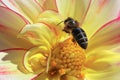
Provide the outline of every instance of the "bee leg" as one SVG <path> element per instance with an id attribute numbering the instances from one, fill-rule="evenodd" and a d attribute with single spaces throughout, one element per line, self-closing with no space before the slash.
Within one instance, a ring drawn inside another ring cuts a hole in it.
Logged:
<path id="1" fill-rule="evenodd" d="M 64 29 L 61 31 L 67 32 L 65 33 L 70 33 L 70 32 Z"/>
<path id="2" fill-rule="evenodd" d="M 76 40 L 73 38 L 72 39 L 72 40 L 75 44 Z"/>
<path id="3" fill-rule="evenodd" d="M 77 44 L 77 43 L 75 39 L 73 38 L 72 37 L 72 41 L 76 46 Z"/>

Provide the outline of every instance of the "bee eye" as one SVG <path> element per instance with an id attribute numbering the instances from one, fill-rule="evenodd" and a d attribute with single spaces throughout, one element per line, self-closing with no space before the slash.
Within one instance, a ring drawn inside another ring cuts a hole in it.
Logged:
<path id="1" fill-rule="evenodd" d="M 72 26 L 74 26 L 76 24 L 75 21 L 69 21 L 69 23 L 68 24 Z"/>

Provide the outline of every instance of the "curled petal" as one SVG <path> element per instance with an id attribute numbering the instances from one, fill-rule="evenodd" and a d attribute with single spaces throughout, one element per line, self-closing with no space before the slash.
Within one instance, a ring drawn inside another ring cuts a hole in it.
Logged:
<path id="1" fill-rule="evenodd" d="M 26 69 L 30 72 L 37 73 L 37 74 L 43 72 L 44 71 L 46 67 L 47 61 L 46 57 L 48 56 L 49 52 L 49 51 L 45 46 L 41 46 L 39 47 L 34 47 L 27 51 L 27 52 L 24 57 L 24 65 Z"/>
<path id="2" fill-rule="evenodd" d="M 82 26 L 84 30 L 85 30 L 87 34 L 89 39 L 91 38 L 91 37 L 97 30 L 98 29 L 107 22 L 117 17 L 119 12 L 120 6 L 118 5 L 119 1 L 119 0 L 114 1 L 112 0 L 93 0 L 92 4 L 91 5 L 85 20 L 83 25 Z"/>
<path id="3" fill-rule="evenodd" d="M 23 15 L 25 17 L 31 22 L 34 22 L 38 15 L 41 13 L 42 9 L 38 4 L 38 2 L 37 4 L 35 0 L 29 0 L 31 1 L 25 0 L 2 0 L 2 1 L 6 6 L 12 10 L 14 10 L 14 11 L 19 13 Z"/>
<path id="4" fill-rule="evenodd" d="M 115 19 L 109 22 L 104 25 L 97 31 L 96 32 L 91 38 L 89 41 L 88 51 L 87 49 L 88 53 L 89 51 L 93 51 L 95 49 L 101 50 L 99 49 L 104 50 L 109 50 L 107 49 L 112 50 L 119 52 L 120 52 L 120 47 L 119 49 L 120 41 L 120 18 L 116 18 L 118 19 Z"/>
<path id="5" fill-rule="evenodd" d="M 51 31 L 52 30 L 48 28 L 47 25 L 46 25 L 42 23 L 38 23 L 36 24 L 26 25 L 22 30 L 20 33 L 21 34 L 17 37 L 21 37 L 31 42 L 32 44 L 37 45 L 44 45 L 50 48 L 56 43 L 56 38 L 55 34 Z"/>
<path id="6" fill-rule="evenodd" d="M 68 35 L 64 32 L 62 30 L 64 26 L 64 24 L 63 23 L 59 24 L 62 20 L 61 19 L 58 13 L 54 12 L 56 11 L 46 10 L 48 11 L 45 11 L 39 15 L 37 22 L 40 22 L 45 24 L 49 26 L 48 27 L 53 31 L 51 32 L 55 32 L 54 33 L 60 41 L 66 40 L 65 39 Z"/>
<path id="7" fill-rule="evenodd" d="M 87 67 L 86 70 L 86 77 L 91 80 L 91 79 L 94 80 L 107 80 L 105 79 L 110 80 L 118 80 L 120 79 L 116 79 L 114 78 L 118 78 L 120 77 L 115 75 L 120 74 L 120 65 L 117 64 L 120 62 L 120 54 L 118 53 L 107 50 L 103 50 L 98 52 L 98 49 L 97 51 L 91 52 L 87 57 L 87 62 L 85 66 Z"/>
<path id="8" fill-rule="evenodd" d="M 56 0 L 57 6 L 58 7 L 58 11 L 62 16 L 63 19 L 66 19 L 67 17 L 71 17 L 77 20 L 82 23 L 85 17 L 91 2 L 91 0 L 67 0 L 69 1 L 65 0 Z"/>
<path id="9" fill-rule="evenodd" d="M 46 11 L 45 11 L 38 16 L 37 22 L 41 22 L 51 26 L 51 27 L 60 28 L 57 30 L 61 29 L 59 30 L 63 29 L 59 26 L 56 25 L 62 21 L 58 13 L 54 11 L 48 10 Z M 58 33 L 57 32 L 57 34 L 58 34 Z"/>

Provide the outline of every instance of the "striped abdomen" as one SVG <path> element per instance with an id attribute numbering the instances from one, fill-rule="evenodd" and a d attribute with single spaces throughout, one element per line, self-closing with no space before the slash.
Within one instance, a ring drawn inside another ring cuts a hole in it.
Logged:
<path id="1" fill-rule="evenodd" d="M 83 29 L 82 30 L 79 26 L 78 28 L 74 28 L 72 31 L 72 34 L 74 38 L 77 42 L 82 48 L 86 49 L 88 44 L 88 40 L 86 34 Z"/>

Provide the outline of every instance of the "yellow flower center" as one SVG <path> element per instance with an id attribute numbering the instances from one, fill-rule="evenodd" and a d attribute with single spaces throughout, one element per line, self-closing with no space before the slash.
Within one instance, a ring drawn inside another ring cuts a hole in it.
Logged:
<path id="1" fill-rule="evenodd" d="M 60 43 L 57 45 L 55 47 L 52 51 L 52 54 L 50 64 L 50 68 L 49 72 L 51 76 L 52 75 L 57 74 L 57 73 L 61 75 L 68 74 L 73 75 L 77 77 L 79 77 L 81 74 L 81 72 L 83 68 L 84 62 L 85 64 L 85 59 L 86 59 L 84 50 L 76 43 L 78 42 L 74 42 L 73 43 L 72 38 L 70 38 L 64 41 L 65 42 Z"/>
<path id="2" fill-rule="evenodd" d="M 25 54 L 24 64 L 27 70 L 31 72 L 38 73 L 45 72 L 43 71 L 47 72 L 48 77 L 51 78 L 58 76 L 61 78 L 63 79 L 61 80 L 67 80 L 63 78 L 65 78 L 65 75 L 70 75 L 80 79 L 84 78 L 83 74 L 84 70 L 83 68 L 86 58 L 84 49 L 81 48 L 77 43 L 78 42 L 73 42 L 72 38 L 69 38 L 64 41 L 57 44 L 52 48 L 51 53 L 51 57 L 49 52 L 46 53 L 47 55 L 45 56 L 45 48 L 43 47 L 37 48 L 39 49 L 34 48 L 27 52 L 26 56 Z M 41 54 L 39 51 L 40 50 L 44 52 L 44 53 Z"/>

